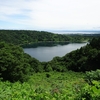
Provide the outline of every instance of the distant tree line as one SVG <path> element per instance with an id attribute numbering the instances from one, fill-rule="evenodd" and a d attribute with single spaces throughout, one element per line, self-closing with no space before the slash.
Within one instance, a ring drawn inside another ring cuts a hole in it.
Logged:
<path id="1" fill-rule="evenodd" d="M 33 44 L 32 45 L 39 42 L 39 43 L 42 42 L 56 42 L 56 43 L 61 41 L 62 42 L 80 42 L 89 41 L 94 35 L 93 36 L 89 35 L 73 34 L 68 35 L 64 34 L 55 34 L 48 32 L 42 31 L 38 31 L 22 30 L 0 30 L 0 42 L 5 41 L 3 42 L 10 43 L 17 45 L 23 45 L 25 48 L 25 44 L 27 47 L 29 43 L 29 45 Z M 97 34 L 96 36 L 98 36 Z"/>

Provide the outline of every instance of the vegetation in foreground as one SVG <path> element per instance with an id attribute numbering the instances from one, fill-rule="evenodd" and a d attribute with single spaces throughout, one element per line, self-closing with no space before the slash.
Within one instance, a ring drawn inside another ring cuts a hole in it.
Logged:
<path id="1" fill-rule="evenodd" d="M 27 82 L 22 83 L 18 82 L 12 83 L 7 81 L 5 82 L 3 82 L 1 80 L 0 85 L 0 100 L 74 100 L 78 95 L 80 91 L 80 87 L 82 87 L 84 85 L 85 81 L 83 79 L 84 74 L 83 73 L 79 73 L 71 72 L 71 71 L 66 73 L 56 72 L 48 72 L 40 73 L 36 73 L 32 76 L 30 78 Z"/>
<path id="2" fill-rule="evenodd" d="M 36 73 L 32 76 L 30 78 L 27 82 L 19 83 L 21 82 L 10 83 L 12 82 L 6 81 L 4 82 L 0 81 L 0 100 L 100 100 L 100 70 L 96 70 L 98 71 L 87 72 L 86 74 L 84 73 L 68 71 L 69 72 L 52 72 Z M 93 74 L 96 77 L 94 78 L 93 79 Z M 90 81 L 91 79 L 91 83 L 90 85 Z M 99 77 L 97 76 L 99 75 Z M 98 78 L 98 82 L 97 80 Z M 98 73 L 99 71 L 99 74 Z M 90 77 L 92 78 L 89 78 Z"/>

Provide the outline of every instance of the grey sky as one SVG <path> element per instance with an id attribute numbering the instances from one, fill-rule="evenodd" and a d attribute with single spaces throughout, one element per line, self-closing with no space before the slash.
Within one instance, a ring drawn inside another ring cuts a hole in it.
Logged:
<path id="1" fill-rule="evenodd" d="M 100 7 L 100 0 L 0 0 L 0 29 L 23 29 L 42 30 L 64 30 L 62 29 L 68 30 L 87 29 L 100 29 L 100 11 L 99 13 Z"/>

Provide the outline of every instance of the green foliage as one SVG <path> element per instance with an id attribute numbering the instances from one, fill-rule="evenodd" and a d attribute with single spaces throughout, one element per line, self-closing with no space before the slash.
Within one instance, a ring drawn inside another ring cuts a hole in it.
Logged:
<path id="1" fill-rule="evenodd" d="M 85 45 L 87 46 L 81 47 L 81 48 L 71 52 L 67 54 L 63 57 L 55 57 L 49 62 L 42 62 L 42 63 L 28 55 L 29 54 L 24 53 L 21 47 L 10 44 L 9 45 L 3 42 L 0 43 L 0 77 L 1 77 L 5 80 L 9 80 L 13 82 L 18 80 L 23 82 L 23 81 L 27 80 L 28 76 L 34 73 L 35 72 L 48 72 L 52 71 L 65 72 L 68 70 L 78 71 L 78 72 L 82 71 L 83 72 L 93 70 L 100 69 L 100 53 L 99 44 L 94 47 L 93 43 L 97 43 L 99 42 L 99 38 L 97 39 L 95 40 L 95 39 L 91 41 L 90 44 Z M 97 41 L 95 42 L 91 43 L 93 42 L 92 41 Z"/>
<path id="2" fill-rule="evenodd" d="M 88 84 L 84 81 L 83 77 L 85 76 L 84 73 L 82 73 L 69 71 L 64 73 L 58 72 L 52 72 L 36 73 L 32 76 L 30 78 L 27 82 L 22 83 L 18 82 L 12 83 L 7 81 L 5 82 L 0 81 L 0 99 L 3 100 L 99 100 L 100 98 L 100 82 L 98 81 L 93 80 L 92 83 L 94 84 L 90 85 Z M 49 75 L 50 75 L 50 77 L 46 77 Z"/>
<path id="3" fill-rule="evenodd" d="M 30 67 L 31 66 L 27 63 L 27 59 L 25 58 L 24 57 L 23 51 L 20 47 L 12 45 L 8 45 L 4 43 L 0 43 L 0 48 L 1 46 L 0 51 L 0 73 L 1 73 L 0 77 L 3 77 L 4 80 L 9 80 L 13 82 L 19 80 L 19 81 L 23 81 L 27 79 L 27 73 L 29 73 Z"/>
<path id="4" fill-rule="evenodd" d="M 64 45 L 62 44 L 66 44 L 70 42 L 85 42 L 92 38 L 90 34 L 90 38 L 89 36 L 79 35 L 67 35 L 55 34 L 48 32 L 42 31 L 38 31 L 22 30 L 0 30 L 0 42 L 5 41 L 6 43 L 10 43 L 23 46 L 24 47 L 37 47 L 38 45 L 47 46 L 51 46 L 59 44 Z"/>
<path id="5" fill-rule="evenodd" d="M 81 88 L 81 92 L 80 95 L 78 95 L 76 100 L 99 100 L 100 98 L 100 70 L 97 69 L 96 71 L 92 71 L 86 72 L 86 76 L 84 78 L 87 83 L 88 84 L 83 85 L 85 86 Z"/>
<path id="6" fill-rule="evenodd" d="M 75 50 L 69 53 L 62 57 L 54 57 L 53 60 L 52 59 L 49 63 L 51 67 L 52 65 L 52 69 L 58 71 L 62 71 L 71 70 L 79 72 L 83 71 L 82 72 L 93 70 L 100 69 L 100 65 L 99 67 L 100 63 L 100 38 L 97 39 L 93 39 L 90 43 L 85 46 L 80 48 L 80 49 Z"/>
<path id="7" fill-rule="evenodd" d="M 84 85 L 86 86 L 82 87 L 80 94 L 80 95 L 77 96 L 75 100 L 100 100 L 100 82 L 98 81 L 92 81 L 93 84 L 92 85 L 86 84 Z"/>
<path id="8" fill-rule="evenodd" d="M 39 68 L 41 65 L 38 60 L 34 59 L 36 58 L 31 58 L 31 56 L 27 55 L 29 54 L 24 53 L 23 49 L 21 47 L 12 45 L 13 44 L 7 44 L 3 42 L 1 42 L 0 45 L 0 77 L 4 78 L 2 79 L 4 80 L 8 80 L 12 82 L 19 81 L 23 82 L 27 80 L 29 75 L 31 75 L 35 70 L 35 73 L 38 69 L 38 71 L 42 69 Z"/>
<path id="9" fill-rule="evenodd" d="M 93 38 L 90 43 L 90 44 L 93 48 L 100 49 L 100 38 Z"/>
<path id="10" fill-rule="evenodd" d="M 85 83 L 83 79 L 82 79 L 84 75 L 83 73 L 79 73 L 73 72 L 69 71 L 71 72 L 64 73 L 52 72 L 36 73 L 32 76 L 30 78 L 27 82 L 21 83 L 19 82 L 11 83 L 7 81 L 5 82 L 1 82 L 0 80 L 0 99 L 3 100 L 73 100 L 77 97 L 78 93 L 79 95 L 80 87 L 83 87 L 84 83 Z M 48 75 L 47 74 L 51 76 L 49 77 L 45 76 Z"/>
<path id="11" fill-rule="evenodd" d="M 63 57 L 55 57 L 49 62 L 40 62 L 34 58 L 25 53 L 21 47 L 13 45 L 14 44 L 22 45 L 23 44 L 31 43 L 41 41 L 63 41 L 67 41 L 73 38 L 62 35 L 59 35 L 50 33 L 49 36 L 47 32 L 29 31 L 7 31 L 3 30 L 5 31 L 0 31 L 0 41 L 5 41 L 5 42 L 1 42 L 0 43 L 0 95 L 0 100 L 100 100 L 100 65 L 100 38 L 91 40 L 91 42 L 85 46 L 80 48 L 67 54 Z M 91 72 L 86 72 L 86 74 L 69 71 L 67 70 L 71 70 L 80 72 L 91 71 Z M 80 41 L 80 37 L 74 36 L 73 37 L 79 41 Z M 7 42 L 14 43 L 12 44 L 8 44 L 4 43 Z M 8 81 L 1 81 L 2 79 L 5 80 L 10 80 Z M 83 78 L 85 75 L 85 81 Z M 82 41 L 84 40 L 82 36 Z M 90 70 L 95 70 L 97 71 L 92 71 Z M 43 72 L 44 73 L 39 73 L 39 72 Z M 59 73 L 59 72 L 63 72 L 64 73 Z M 21 82 L 16 82 L 16 81 L 20 81 Z M 11 83 L 11 82 L 15 82 L 16 83 Z M 26 81 L 28 82 L 23 82 Z M 19 83 L 22 82 L 24 83 Z"/>
<path id="12" fill-rule="evenodd" d="M 53 71 L 53 70 L 49 63 L 45 66 L 45 71 L 48 72 Z"/>
<path id="13" fill-rule="evenodd" d="M 62 57 L 55 57 L 49 62 L 48 62 L 45 64 L 44 65 L 34 58 L 33 59 L 29 56 L 26 54 L 20 53 L 20 52 L 24 52 L 18 47 L 16 50 L 16 47 L 13 46 L 11 47 L 12 49 L 7 50 L 7 47 L 1 51 L 3 51 L 1 55 L 4 55 L 3 61 L 8 61 L 5 63 L 8 63 L 10 67 L 11 66 L 16 66 L 16 63 L 20 63 L 23 58 L 24 60 L 25 58 L 26 62 L 25 66 L 31 66 L 31 72 L 42 72 L 47 71 L 45 72 L 54 71 L 64 72 L 68 70 L 78 71 L 78 72 L 82 71 L 83 72 L 93 70 L 100 69 L 100 38 L 93 38 L 90 43 L 83 47 L 81 47 L 81 48 L 71 52 Z M 100 35 L 90 35 L 90 38 L 89 37 L 89 35 L 73 35 L 75 34 L 67 35 L 55 34 L 47 32 L 41 31 L 34 31 L 16 30 L 0 30 L 0 41 L 6 41 L 4 42 L 12 43 L 18 45 L 23 45 L 31 47 L 33 46 L 37 47 L 38 45 L 38 44 L 42 46 L 50 45 L 55 45 L 58 43 L 64 44 L 70 42 L 82 42 L 82 41 L 90 39 L 91 38 L 94 36 L 96 37 Z M 3 45 L 1 43 L 0 45 L 1 49 Z M 3 66 L 2 70 L 6 70 Z M 13 63 L 9 62 L 11 60 L 11 58 Z M 6 59 L 5 56 L 8 55 L 8 56 Z M 22 62 L 21 66 L 24 66 Z M 21 55 L 22 56 L 17 56 L 19 55 Z M 13 57 L 15 57 L 16 55 L 16 58 Z M 4 54 L 3 53 L 4 51 Z M 9 53 L 10 52 L 12 53 Z M 25 64 L 25 61 L 24 62 Z"/>
<path id="14" fill-rule="evenodd" d="M 92 82 L 93 80 L 100 81 L 100 70 L 98 68 L 96 71 L 92 71 L 86 72 L 85 80 L 90 84 L 94 84 Z"/>

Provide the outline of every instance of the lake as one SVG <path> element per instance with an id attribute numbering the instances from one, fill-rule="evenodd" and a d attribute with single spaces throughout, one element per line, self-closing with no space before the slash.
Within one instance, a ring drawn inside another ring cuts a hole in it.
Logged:
<path id="1" fill-rule="evenodd" d="M 88 43 L 71 43 L 64 45 L 50 46 L 52 47 L 48 46 L 49 47 L 45 46 L 46 47 L 42 46 L 44 47 L 40 46 L 35 48 L 24 48 L 24 52 L 28 54 L 42 62 L 45 61 L 49 61 L 53 59 L 53 57 L 57 56 L 61 57 L 68 53 L 72 51 L 80 48 L 81 47 L 86 45 Z"/>

